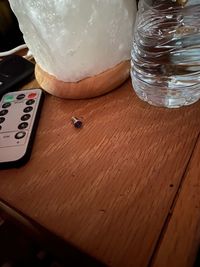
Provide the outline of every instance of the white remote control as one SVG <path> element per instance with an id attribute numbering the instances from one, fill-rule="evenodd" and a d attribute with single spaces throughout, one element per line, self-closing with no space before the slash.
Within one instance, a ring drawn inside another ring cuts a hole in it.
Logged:
<path id="1" fill-rule="evenodd" d="M 43 94 L 41 89 L 30 89 L 32 90 L 27 90 L 8 93 L 3 96 L 0 105 L 0 168 L 18 167 L 26 163 L 29 159 L 31 154 L 31 150 L 37 126 L 39 119 L 40 112 L 43 100 Z"/>

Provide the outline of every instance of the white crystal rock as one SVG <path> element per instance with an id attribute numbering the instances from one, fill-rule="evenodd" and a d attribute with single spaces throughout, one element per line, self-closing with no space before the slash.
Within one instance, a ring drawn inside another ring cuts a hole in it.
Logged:
<path id="1" fill-rule="evenodd" d="M 35 60 L 43 70 L 53 75 L 58 79 L 68 82 L 75 82 L 87 77 L 96 75 L 112 67 L 121 62 L 130 58 L 130 54 L 132 38 L 132 32 L 136 11 L 136 0 L 9 0 L 12 8 L 18 19 L 21 30 L 23 32 L 25 41 L 34 56 Z"/>

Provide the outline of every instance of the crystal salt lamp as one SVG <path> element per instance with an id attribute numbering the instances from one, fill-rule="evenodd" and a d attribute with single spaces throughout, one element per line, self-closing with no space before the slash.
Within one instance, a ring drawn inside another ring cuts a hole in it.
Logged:
<path id="1" fill-rule="evenodd" d="M 25 41 L 36 61 L 35 75 L 38 82 L 43 89 L 54 95 L 59 97 L 76 99 L 94 97 L 105 93 L 117 87 L 125 81 L 129 75 L 130 63 L 130 55 L 133 26 L 136 10 L 136 0 L 29 0 L 9 0 L 11 7 L 18 19 L 20 28 L 23 33 Z"/>

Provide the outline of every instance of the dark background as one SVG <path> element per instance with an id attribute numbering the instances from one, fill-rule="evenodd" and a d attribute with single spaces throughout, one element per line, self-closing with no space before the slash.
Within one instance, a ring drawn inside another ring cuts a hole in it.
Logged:
<path id="1" fill-rule="evenodd" d="M 16 18 L 10 7 L 10 6 L 7 0 L 0 0 L 0 52 L 3 52 L 9 50 L 18 46 L 24 43 L 23 37 L 21 31 L 19 30 L 19 26 Z"/>

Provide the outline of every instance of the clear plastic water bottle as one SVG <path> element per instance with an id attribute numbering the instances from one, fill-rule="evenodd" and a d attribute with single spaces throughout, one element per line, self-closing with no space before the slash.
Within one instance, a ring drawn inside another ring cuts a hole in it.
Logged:
<path id="1" fill-rule="evenodd" d="M 131 72 L 133 87 L 138 96 L 143 100 L 153 105 L 174 108 L 186 105 L 190 105 L 200 99 L 200 0 L 140 0 L 139 4 L 139 8 L 135 25 L 133 46 L 132 51 L 132 65 Z"/>

